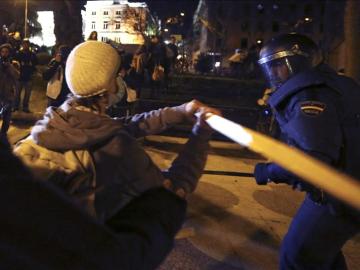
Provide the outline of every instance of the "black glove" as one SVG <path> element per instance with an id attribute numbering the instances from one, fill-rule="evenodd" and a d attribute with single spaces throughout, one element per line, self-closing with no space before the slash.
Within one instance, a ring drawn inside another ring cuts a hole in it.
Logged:
<path id="1" fill-rule="evenodd" d="M 265 163 L 260 163 L 256 164 L 254 172 L 255 179 L 258 185 L 265 185 L 269 182 L 268 173 L 267 164 Z"/>

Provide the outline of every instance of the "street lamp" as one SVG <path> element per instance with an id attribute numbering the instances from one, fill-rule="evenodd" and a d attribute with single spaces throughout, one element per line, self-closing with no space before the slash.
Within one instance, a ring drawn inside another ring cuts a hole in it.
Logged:
<path id="1" fill-rule="evenodd" d="M 25 0 L 25 16 L 24 31 L 24 38 L 28 37 L 27 36 L 27 28 L 28 12 L 28 0 Z"/>
<path id="2" fill-rule="evenodd" d="M 182 12 L 181 11 L 180 16 L 184 17 L 186 15 L 184 14 L 186 13 Z"/>
<path id="3" fill-rule="evenodd" d="M 166 32 L 170 31 L 166 28 L 163 30 Z"/>

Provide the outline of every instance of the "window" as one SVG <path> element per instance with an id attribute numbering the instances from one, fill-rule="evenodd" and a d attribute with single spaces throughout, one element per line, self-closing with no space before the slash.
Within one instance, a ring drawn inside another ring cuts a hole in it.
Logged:
<path id="1" fill-rule="evenodd" d="M 312 11 L 313 11 L 312 5 L 308 4 L 306 6 L 305 4 L 304 11 L 304 15 L 308 16 L 311 15 L 312 15 Z"/>
<path id="2" fill-rule="evenodd" d="M 121 43 L 120 37 L 115 37 L 115 42 L 120 43 Z"/>
<path id="3" fill-rule="evenodd" d="M 91 29 L 96 29 L 96 23 L 93 21 L 91 24 Z"/>
<path id="4" fill-rule="evenodd" d="M 120 29 L 120 22 L 118 21 L 116 21 L 115 26 L 116 29 Z"/>
<path id="5" fill-rule="evenodd" d="M 106 21 L 104 21 L 103 25 L 103 29 L 108 29 L 108 22 Z"/>
<path id="6" fill-rule="evenodd" d="M 272 25 L 272 31 L 274 32 L 278 32 L 279 30 L 279 23 L 277 22 L 273 22 Z"/>
<path id="7" fill-rule="evenodd" d="M 260 2 L 257 6 L 257 10 L 258 14 L 261 14 L 259 15 L 264 14 L 264 5 L 261 3 Z"/>
<path id="8" fill-rule="evenodd" d="M 323 4 L 321 4 L 320 12 L 321 16 L 324 16 L 325 12 L 325 5 Z"/>
<path id="9" fill-rule="evenodd" d="M 96 15 L 96 11 L 92 11 L 91 15 L 92 13 L 92 15 Z"/>
<path id="10" fill-rule="evenodd" d="M 311 23 L 305 23 L 304 26 L 304 32 L 309 34 L 313 33 L 313 24 Z"/>
<path id="11" fill-rule="evenodd" d="M 263 22 L 261 22 L 261 21 L 257 23 L 257 31 L 260 32 L 264 32 L 265 30 L 265 28 Z"/>
<path id="12" fill-rule="evenodd" d="M 216 46 L 217 48 L 221 47 L 222 43 L 222 38 L 217 38 L 216 41 Z"/>
<path id="13" fill-rule="evenodd" d="M 290 4 L 289 7 L 289 11 L 291 15 L 296 15 L 297 11 L 297 7 L 296 4 Z"/>
<path id="14" fill-rule="evenodd" d="M 121 15 L 121 11 L 120 10 L 116 10 L 116 15 Z"/>
<path id="15" fill-rule="evenodd" d="M 220 4 L 217 9 L 217 14 L 219 17 L 223 17 L 224 15 L 223 5 L 221 4 Z"/>
<path id="16" fill-rule="evenodd" d="M 108 41 L 107 40 L 107 38 L 105 37 L 101 37 L 101 41 L 104 42 Z"/>
<path id="17" fill-rule="evenodd" d="M 241 40 L 241 44 L 240 45 L 241 49 L 247 49 L 248 47 L 248 39 L 246 38 L 242 38 Z"/>
<path id="18" fill-rule="evenodd" d="M 103 14 L 104 15 L 108 15 L 108 11 L 104 11 Z"/>
<path id="19" fill-rule="evenodd" d="M 243 16 L 245 17 L 249 17 L 251 12 L 251 8 L 249 4 L 244 4 L 242 8 L 243 12 Z"/>
<path id="20" fill-rule="evenodd" d="M 243 32 L 248 31 L 249 25 L 249 23 L 248 22 L 245 22 L 241 23 L 241 29 Z"/>

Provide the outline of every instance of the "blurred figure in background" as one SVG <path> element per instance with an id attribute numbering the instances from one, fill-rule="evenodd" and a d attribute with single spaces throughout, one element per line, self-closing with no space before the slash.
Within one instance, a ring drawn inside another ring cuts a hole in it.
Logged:
<path id="1" fill-rule="evenodd" d="M 4 25 L 0 34 L 0 46 L 6 43 L 8 43 L 8 32 L 6 27 Z"/>
<path id="2" fill-rule="evenodd" d="M 89 36 L 87 40 L 92 40 L 97 41 L 98 39 L 98 35 L 97 31 L 92 31 Z"/>
<path id="3" fill-rule="evenodd" d="M 2 119 L 1 134 L 6 134 L 10 126 L 12 107 L 14 101 L 15 93 L 15 88 L 17 84 L 19 77 L 19 65 L 15 62 L 12 61 L 10 54 L 12 46 L 7 43 L 0 46 L 0 114 Z"/>
<path id="4" fill-rule="evenodd" d="M 29 108 L 29 104 L 31 95 L 32 87 L 32 77 L 36 70 L 36 66 L 38 63 L 36 55 L 30 48 L 30 43 L 29 39 L 23 39 L 22 47 L 16 55 L 15 58 L 20 64 L 20 76 L 19 81 L 16 88 L 14 108 L 14 111 L 18 110 L 19 108 L 21 97 L 21 93 L 24 88 L 25 92 L 23 100 L 22 109 L 26 114 L 30 112 Z"/>
<path id="5" fill-rule="evenodd" d="M 236 49 L 235 52 L 228 60 L 230 62 L 230 66 L 231 74 L 233 77 L 240 78 L 244 78 L 246 74 L 245 67 L 245 61 L 247 57 L 247 51 L 243 49 Z"/>
<path id="6" fill-rule="evenodd" d="M 162 85 L 166 79 L 167 68 L 166 57 L 166 48 L 164 42 L 160 36 L 151 36 L 151 42 L 149 48 L 149 57 L 148 66 L 149 76 L 151 79 L 151 97 L 156 97 L 159 95 Z"/>
<path id="7" fill-rule="evenodd" d="M 43 75 L 43 79 L 49 82 L 47 92 L 48 102 L 48 106 L 52 106 L 57 107 L 61 105 L 66 99 L 70 91 L 65 78 L 66 61 L 71 49 L 68 45 L 61 45 L 58 49 L 54 59 L 51 60 L 48 66 L 47 70 L 44 71 Z"/>
<path id="8" fill-rule="evenodd" d="M 166 46 L 171 50 L 172 54 L 169 60 L 170 60 L 170 64 L 169 67 L 172 72 L 174 69 L 175 64 L 177 59 L 178 54 L 178 48 L 176 44 L 176 38 L 173 36 L 171 36 L 170 43 Z"/>

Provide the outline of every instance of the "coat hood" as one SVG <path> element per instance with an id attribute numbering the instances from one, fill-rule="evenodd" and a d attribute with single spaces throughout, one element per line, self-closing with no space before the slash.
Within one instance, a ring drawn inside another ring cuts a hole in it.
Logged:
<path id="1" fill-rule="evenodd" d="M 105 115 L 99 115 L 92 112 L 80 110 L 80 109 L 68 103 L 64 103 L 61 107 L 57 108 L 51 107 L 48 108 L 42 120 L 38 121 L 32 129 L 31 134 L 36 143 L 50 150 L 57 151 L 63 151 L 84 149 L 92 147 L 109 139 L 121 131 L 123 127 L 120 122 Z"/>

